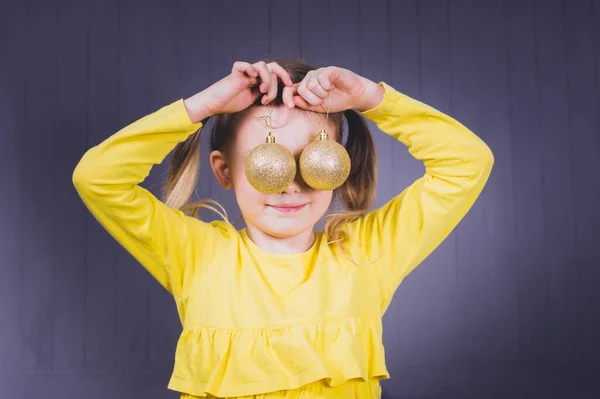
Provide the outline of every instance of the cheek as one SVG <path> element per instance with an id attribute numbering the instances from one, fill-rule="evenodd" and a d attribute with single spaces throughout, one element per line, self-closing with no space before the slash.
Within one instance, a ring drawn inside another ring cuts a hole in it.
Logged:
<path id="1" fill-rule="evenodd" d="M 324 211 L 328 208 L 331 201 L 333 192 L 331 191 L 321 191 L 315 190 L 310 194 L 313 204 L 315 204 L 317 208 Z"/>
<path id="2" fill-rule="evenodd" d="M 236 159 L 231 165 L 231 175 L 232 181 L 238 193 L 238 189 L 242 192 L 256 191 L 252 187 L 249 183 L 246 177 L 245 172 L 245 163 L 240 159 Z"/>
<path id="3" fill-rule="evenodd" d="M 235 192 L 238 197 L 246 202 L 250 202 L 254 204 L 258 202 L 263 203 L 267 200 L 265 194 L 259 192 L 251 186 L 249 182 L 245 178 L 241 178 L 234 181 L 234 186 Z"/>
<path id="4" fill-rule="evenodd" d="M 234 173 L 233 176 L 234 191 L 241 211 L 246 215 L 250 215 L 261 211 L 262 207 L 266 202 L 266 196 L 253 188 L 246 178 L 243 169 L 240 173 Z"/>

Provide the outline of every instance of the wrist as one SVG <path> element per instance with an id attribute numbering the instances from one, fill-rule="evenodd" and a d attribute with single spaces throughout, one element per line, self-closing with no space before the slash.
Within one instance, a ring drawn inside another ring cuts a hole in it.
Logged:
<path id="1" fill-rule="evenodd" d="M 364 112 L 375 108 L 382 102 L 384 97 L 385 91 L 384 87 L 373 81 L 366 79 L 364 92 L 360 100 L 358 105 L 355 109 L 360 112 Z"/>
<path id="2" fill-rule="evenodd" d="M 184 100 L 184 104 L 189 117 L 191 122 L 196 123 L 214 115 L 206 108 L 206 102 L 203 95 L 203 92 L 200 92 Z"/>

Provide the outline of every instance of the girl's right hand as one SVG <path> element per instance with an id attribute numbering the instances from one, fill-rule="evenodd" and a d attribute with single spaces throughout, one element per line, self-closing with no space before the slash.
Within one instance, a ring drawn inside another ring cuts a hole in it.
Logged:
<path id="1" fill-rule="evenodd" d="M 268 64 L 262 61 L 251 64 L 246 62 L 238 61 L 233 64 L 232 73 L 201 92 L 203 105 L 206 115 L 210 116 L 214 115 L 239 112 L 249 107 L 264 93 L 261 103 L 266 104 L 275 99 L 277 93 L 278 77 L 287 86 L 292 86 L 293 83 L 289 75 L 279 64 L 272 62 Z"/>

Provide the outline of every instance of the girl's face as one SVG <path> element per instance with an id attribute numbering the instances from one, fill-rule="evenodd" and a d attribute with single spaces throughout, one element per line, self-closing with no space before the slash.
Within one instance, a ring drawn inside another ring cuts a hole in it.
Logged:
<path id="1" fill-rule="evenodd" d="M 234 188 L 237 201 L 246 223 L 259 229 L 270 236 L 281 238 L 293 237 L 312 229 L 328 209 L 332 199 L 332 191 L 322 191 L 313 189 L 303 181 L 298 166 L 295 180 L 280 194 L 263 194 L 252 187 L 245 176 L 245 162 L 248 155 L 256 146 L 264 143 L 268 132 L 264 120 L 254 118 L 267 114 L 267 106 L 252 106 L 247 109 L 239 124 L 235 139 L 224 155 L 217 151 L 211 153 L 211 163 L 216 176 L 222 186 L 227 189 Z M 312 138 L 324 124 L 324 118 L 319 114 L 313 114 L 297 108 L 291 110 L 283 106 L 275 106 L 272 115 L 273 132 L 277 143 L 287 148 L 298 162 L 303 149 L 312 142 Z M 332 140 L 336 139 L 332 126 L 325 131 L 328 131 Z"/>

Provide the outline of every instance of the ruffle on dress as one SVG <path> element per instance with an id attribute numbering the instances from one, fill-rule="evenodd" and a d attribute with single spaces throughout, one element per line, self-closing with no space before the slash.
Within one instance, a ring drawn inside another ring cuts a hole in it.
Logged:
<path id="1" fill-rule="evenodd" d="M 169 389 L 196 396 L 237 397 L 299 388 L 314 381 L 323 380 L 327 386 L 337 386 L 351 379 L 371 380 L 390 378 L 385 363 L 385 358 L 381 335 L 381 315 L 364 315 L 325 322 L 277 326 L 259 329 L 241 330 L 224 329 L 202 326 L 185 326 L 178 342 L 175 357 L 176 367 L 169 383 Z"/>

